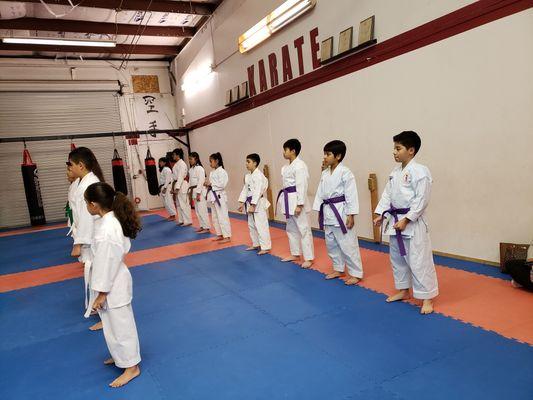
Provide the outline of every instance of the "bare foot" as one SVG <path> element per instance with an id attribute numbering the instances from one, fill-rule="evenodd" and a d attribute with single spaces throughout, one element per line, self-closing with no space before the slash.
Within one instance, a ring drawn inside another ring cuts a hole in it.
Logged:
<path id="1" fill-rule="evenodd" d="M 175 220 L 175 216 L 170 216 L 166 218 L 168 219 L 166 220 L 170 221 L 174 221 Z"/>
<path id="2" fill-rule="evenodd" d="M 202 232 L 203 230 L 203 228 L 198 228 L 200 229 L 196 229 L 195 232 L 198 233 Z"/>
<path id="3" fill-rule="evenodd" d="M 208 229 L 203 229 L 197 232 L 200 234 L 206 234 L 210 233 L 210 230 Z"/>
<path id="4" fill-rule="evenodd" d="M 402 289 L 395 294 L 391 296 L 389 296 L 386 300 L 386 302 L 393 302 L 406 300 L 410 298 L 409 290 L 407 289 Z"/>
<path id="5" fill-rule="evenodd" d="M 251 251 L 258 250 L 261 248 L 259 247 L 249 246 L 251 247 L 246 248 L 246 251 Z"/>
<path id="6" fill-rule="evenodd" d="M 113 365 L 114 363 L 114 362 L 113 358 L 109 358 L 104 361 L 104 365 Z"/>
<path id="7" fill-rule="evenodd" d="M 304 261 L 306 262 L 302 263 L 301 267 L 304 269 L 309 269 L 313 264 L 313 262 L 311 261 Z"/>
<path id="8" fill-rule="evenodd" d="M 182 222 L 177 223 L 178 226 L 182 226 L 185 224 Z"/>
<path id="9" fill-rule="evenodd" d="M 291 254 L 291 256 L 284 258 L 280 261 L 285 262 L 291 262 L 296 261 L 300 258 L 297 256 L 292 256 Z"/>
<path id="10" fill-rule="evenodd" d="M 362 280 L 359 278 L 355 277 L 351 277 L 345 281 L 345 285 L 356 285 Z"/>
<path id="11" fill-rule="evenodd" d="M 326 275 L 325 279 L 328 280 L 329 280 L 341 277 L 343 274 L 339 272 L 335 271 L 331 273 L 327 275 Z"/>
<path id="12" fill-rule="evenodd" d="M 132 380 L 140 375 L 141 371 L 138 365 L 137 366 L 126 368 L 122 374 L 111 383 L 108 385 L 111 387 L 117 388 L 125 385 Z"/>
<path id="13" fill-rule="evenodd" d="M 224 238 L 218 242 L 220 243 L 218 244 L 222 244 L 231 242 L 231 238 Z"/>
<path id="14" fill-rule="evenodd" d="M 90 327 L 89 330 L 94 331 L 102 330 L 103 328 L 102 321 L 99 321 Z"/>
<path id="15" fill-rule="evenodd" d="M 265 255 L 270 253 L 270 250 L 262 250 L 258 252 L 257 255 L 260 256 Z"/>
<path id="16" fill-rule="evenodd" d="M 433 313 L 434 309 L 433 307 L 433 303 L 432 299 L 424 299 L 423 302 L 421 310 L 421 314 L 429 314 Z"/>
<path id="17" fill-rule="evenodd" d="M 211 240 L 214 242 L 216 242 L 224 240 L 225 239 L 221 236 L 217 236 L 217 237 Z"/>
<path id="18" fill-rule="evenodd" d="M 188 223 L 190 224 L 184 224 L 181 226 L 187 227 L 192 225 L 192 223 Z"/>

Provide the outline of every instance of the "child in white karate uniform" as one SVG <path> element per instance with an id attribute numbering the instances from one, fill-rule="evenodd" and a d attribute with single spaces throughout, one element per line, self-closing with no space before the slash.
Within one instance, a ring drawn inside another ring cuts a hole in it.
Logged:
<path id="1" fill-rule="evenodd" d="M 195 210 L 199 224 L 199 229 L 195 232 L 202 234 L 210 233 L 210 225 L 206 197 L 207 193 L 207 189 L 204 184 L 206 179 L 206 173 L 203 167 L 198 152 L 192 152 L 189 156 L 189 162 L 190 166 L 189 175 L 189 182 L 190 186 L 189 190 L 192 191 L 192 195 L 194 200 Z"/>
<path id="2" fill-rule="evenodd" d="M 268 180 L 258 167 L 260 163 L 260 159 L 259 155 L 254 153 L 247 156 L 246 161 L 246 167 L 249 172 L 245 176 L 245 182 L 239 197 L 240 208 L 238 208 L 239 212 L 246 211 L 248 219 L 248 225 L 250 234 L 252 241 L 252 245 L 246 249 L 247 251 L 260 250 L 257 254 L 262 255 L 269 253 L 271 249 L 271 241 L 267 211 L 270 206 L 269 202 L 264 196 L 268 186 Z"/>
<path id="3" fill-rule="evenodd" d="M 159 166 L 159 182 L 160 194 L 163 200 L 165 208 L 169 216 L 166 220 L 175 220 L 176 211 L 174 203 L 172 196 L 172 191 L 173 175 L 166 157 L 163 157 L 158 160 Z"/>
<path id="4" fill-rule="evenodd" d="M 345 285 L 356 285 L 363 277 L 363 269 L 355 226 L 354 218 L 359 212 L 358 194 L 354 175 L 342 162 L 346 153 L 346 146 L 341 140 L 334 140 L 324 145 L 324 164 L 328 166 L 322 173 L 313 206 L 314 210 L 319 211 L 319 220 L 320 226 L 325 232 L 325 238 L 328 254 L 332 261 L 334 271 L 326 276 L 327 280 L 344 277 L 346 269 L 349 270 L 345 281 Z"/>
<path id="5" fill-rule="evenodd" d="M 414 158 L 421 146 L 421 140 L 417 133 L 412 131 L 405 131 L 393 137 L 394 145 L 393 154 L 395 161 L 402 164 L 393 169 L 390 175 L 386 186 L 375 212 L 378 216 L 374 220 L 374 224 L 378 226 L 384 225 L 383 232 L 390 237 L 390 256 L 397 293 L 387 298 L 387 302 L 401 301 L 410 298 L 409 290 L 412 286 L 414 298 L 423 300 L 421 314 L 428 314 L 433 312 L 433 299 L 439 294 L 437 277 L 433 259 L 429 230 L 425 212 L 429 202 L 432 180 L 430 172 L 428 168 L 416 162 Z"/>
<path id="6" fill-rule="evenodd" d="M 298 261 L 303 252 L 304 261 L 301 268 L 307 268 L 311 267 L 314 259 L 314 249 L 313 238 L 308 214 L 311 210 L 311 206 L 307 194 L 308 188 L 309 174 L 307 166 L 299 157 L 301 149 L 301 143 L 296 139 L 290 139 L 283 144 L 283 155 L 286 160 L 289 160 L 289 164 L 282 167 L 281 171 L 283 188 L 279 193 L 277 197 L 277 212 L 285 215 L 286 219 L 286 230 L 289 241 L 291 256 L 281 260 L 284 262 Z"/>
<path id="7" fill-rule="evenodd" d="M 84 265 L 85 295 L 85 306 L 87 306 L 87 296 L 88 274 L 87 261 L 90 260 L 91 254 L 90 246 L 93 240 L 94 230 L 94 222 L 95 218 L 88 212 L 84 198 L 85 191 L 89 185 L 97 182 L 104 181 L 103 173 L 96 158 L 91 150 L 85 147 L 78 147 L 70 152 L 67 163 L 66 163 L 71 175 L 76 178 L 69 191 L 69 203 L 72 209 L 73 221 L 71 229 L 74 243 L 71 255 L 77 258 Z M 102 329 L 101 321 L 88 328 L 92 331 Z"/>
<path id="8" fill-rule="evenodd" d="M 218 152 L 211 155 L 209 160 L 211 168 L 213 168 L 209 175 L 209 179 L 204 184 L 208 190 L 206 198 L 211 207 L 211 212 L 213 223 L 217 236 L 214 240 L 220 243 L 228 243 L 231 239 L 231 226 L 228 209 L 227 196 L 225 189 L 228 183 L 228 175 L 224 168 L 223 160 L 221 154 Z"/>
<path id="9" fill-rule="evenodd" d="M 131 248 L 130 238 L 135 238 L 141 227 L 139 218 L 132 203 L 124 194 L 115 191 L 110 185 L 101 182 L 90 185 L 85 192 L 86 208 L 90 214 L 101 217 L 95 223 L 94 241 L 91 248 L 92 259 L 89 263 L 89 288 L 90 292 L 89 305 L 84 317 L 88 317 L 92 311 L 97 311 L 102 319 L 104 337 L 111 356 L 104 364 L 109 365 L 113 364 L 120 368 L 124 368 L 124 372 L 110 384 L 111 388 L 125 385 L 140 374 L 139 364 L 141 360 L 138 336 L 131 303 L 132 299 L 132 279 L 128 268 L 124 263 L 124 258 Z"/>
<path id="10" fill-rule="evenodd" d="M 174 181 L 172 187 L 172 193 L 176 195 L 176 206 L 178 217 L 178 225 L 187 226 L 192 225 L 191 208 L 189 197 L 188 167 L 183 158 L 183 149 L 177 148 L 171 153 L 175 163 L 172 169 Z"/>

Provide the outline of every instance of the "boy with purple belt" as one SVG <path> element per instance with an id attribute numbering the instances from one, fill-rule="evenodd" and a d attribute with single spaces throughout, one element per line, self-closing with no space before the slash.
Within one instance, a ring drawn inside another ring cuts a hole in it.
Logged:
<path id="1" fill-rule="evenodd" d="M 313 206 L 314 210 L 319 211 L 320 228 L 325 230 L 325 238 L 328 254 L 332 261 L 334 271 L 326 276 L 328 280 L 344 276 L 346 267 L 349 273 L 345 282 L 348 285 L 356 285 L 363 277 L 363 271 L 357 236 L 354 227 L 354 218 L 359 212 L 357 189 L 354 175 L 342 162 L 346 153 L 346 146 L 341 140 L 334 140 L 324 145 L 324 163 L 328 166 L 322 173 Z"/>

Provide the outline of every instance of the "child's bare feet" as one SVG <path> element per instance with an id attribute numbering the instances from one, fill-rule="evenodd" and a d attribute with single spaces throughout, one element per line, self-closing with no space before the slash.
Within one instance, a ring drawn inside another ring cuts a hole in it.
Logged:
<path id="1" fill-rule="evenodd" d="M 210 230 L 208 229 L 203 229 L 197 232 L 200 234 L 205 234 L 210 233 Z"/>
<path id="2" fill-rule="evenodd" d="M 218 236 L 215 238 L 211 240 L 215 242 L 224 240 L 225 239 L 221 236 Z"/>
<path id="3" fill-rule="evenodd" d="M 345 285 L 356 285 L 362 280 L 359 278 L 355 277 L 351 277 L 345 281 Z"/>
<path id="4" fill-rule="evenodd" d="M 258 250 L 261 248 L 259 247 L 249 246 L 251 247 L 246 248 L 246 251 L 251 251 Z"/>
<path id="5" fill-rule="evenodd" d="M 191 226 L 192 226 L 192 223 L 188 223 L 190 224 L 183 224 L 182 226 L 186 227 Z"/>
<path id="6" fill-rule="evenodd" d="M 195 232 L 198 233 L 202 232 L 203 230 L 203 228 L 198 228 L 200 229 L 196 229 Z"/>
<path id="7" fill-rule="evenodd" d="M 109 358 L 104 361 L 104 365 L 113 365 L 114 363 L 113 357 L 112 359 L 111 357 Z"/>
<path id="8" fill-rule="evenodd" d="M 218 244 L 222 244 L 231 242 L 231 238 L 224 238 L 218 242 L 220 243 Z"/>
<path id="9" fill-rule="evenodd" d="M 421 314 L 429 314 L 433 313 L 434 309 L 433 307 L 433 303 L 432 299 L 424 299 L 423 302 L 421 310 Z"/>
<path id="10" fill-rule="evenodd" d="M 299 260 L 297 256 L 292 256 L 291 254 L 291 256 L 284 258 L 280 261 L 285 262 L 291 262 Z"/>
<path id="11" fill-rule="evenodd" d="M 304 269 L 309 269 L 313 264 L 313 262 L 311 261 L 304 261 L 306 262 L 302 263 L 301 267 Z"/>
<path id="12" fill-rule="evenodd" d="M 329 280 L 341 277 L 343 274 L 339 272 L 335 271 L 331 273 L 327 275 L 326 275 L 325 279 L 328 280 Z"/>
<path id="13" fill-rule="evenodd" d="M 111 383 L 108 385 L 111 387 L 117 388 L 125 385 L 132 380 L 140 375 L 141 371 L 138 365 L 136 365 L 136 366 L 128 368 L 125 369 L 122 375 L 121 375 L 117 378 Z"/>
<path id="14" fill-rule="evenodd" d="M 410 298 L 409 291 L 408 289 L 402 289 L 395 294 L 391 296 L 389 296 L 386 300 L 386 302 L 391 302 L 402 301 Z"/>
<path id="15" fill-rule="evenodd" d="M 170 216 L 166 218 L 168 221 L 174 221 L 175 220 L 175 216 Z"/>
<path id="16" fill-rule="evenodd" d="M 260 256 L 270 253 L 270 250 L 262 250 L 258 252 L 257 255 Z"/>
<path id="17" fill-rule="evenodd" d="M 99 321 L 90 327 L 89 330 L 94 331 L 102 330 L 103 328 L 102 321 Z"/>

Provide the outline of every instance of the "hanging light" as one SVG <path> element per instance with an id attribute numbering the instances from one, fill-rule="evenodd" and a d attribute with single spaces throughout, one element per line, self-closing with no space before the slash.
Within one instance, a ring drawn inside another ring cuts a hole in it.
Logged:
<path id="1" fill-rule="evenodd" d="M 10 44 L 17 44 L 40 45 L 63 46 L 97 47 L 116 47 L 116 42 L 112 41 L 101 41 L 95 40 L 75 39 L 53 38 L 27 37 L 5 37 L 1 39 L 3 43 Z"/>
<path id="2" fill-rule="evenodd" d="M 251 49 L 268 38 L 275 32 L 279 30 L 297 18 L 311 9 L 316 5 L 316 0 L 287 0 L 281 5 L 252 27 L 239 37 L 239 50 L 242 54 Z"/>

